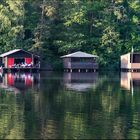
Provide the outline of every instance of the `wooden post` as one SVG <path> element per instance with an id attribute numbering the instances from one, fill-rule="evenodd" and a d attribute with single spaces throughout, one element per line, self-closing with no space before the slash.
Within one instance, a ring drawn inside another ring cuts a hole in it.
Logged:
<path id="1" fill-rule="evenodd" d="M 133 62 L 133 50 L 134 52 L 133 47 L 132 45 L 132 49 L 130 54 L 131 56 L 131 70 L 132 68 L 133 64 L 132 66 Z M 133 73 L 133 70 L 132 71 Z"/>
<path id="2" fill-rule="evenodd" d="M 34 57 L 32 53 L 32 65 L 34 68 Z"/>

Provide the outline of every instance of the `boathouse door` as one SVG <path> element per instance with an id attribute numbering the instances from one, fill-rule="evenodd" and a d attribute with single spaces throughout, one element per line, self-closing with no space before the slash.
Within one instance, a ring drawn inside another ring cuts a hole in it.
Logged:
<path id="1" fill-rule="evenodd" d="M 32 62 L 32 58 L 25 58 L 25 62 L 26 64 L 30 64 Z"/>
<path id="2" fill-rule="evenodd" d="M 8 60 L 7 67 L 10 68 L 14 65 L 14 58 L 8 58 Z"/>

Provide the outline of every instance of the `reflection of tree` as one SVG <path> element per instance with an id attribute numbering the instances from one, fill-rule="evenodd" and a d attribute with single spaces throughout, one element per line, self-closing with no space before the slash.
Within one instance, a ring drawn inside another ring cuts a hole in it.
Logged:
<path id="1" fill-rule="evenodd" d="M 75 92 L 64 90 L 66 89 L 59 88 L 57 93 L 52 95 L 51 97 L 48 96 L 49 112 L 51 116 L 55 120 L 52 127 L 58 127 L 58 130 L 63 132 L 58 136 L 61 138 L 119 138 L 119 139 L 128 137 L 132 138 L 127 133 L 131 134 L 133 131 L 137 132 L 135 128 L 130 129 L 128 122 L 129 121 L 131 126 L 134 122 L 135 110 L 137 107 L 138 100 L 134 101 L 128 91 L 121 91 L 118 75 L 113 75 L 108 78 L 108 74 L 105 79 L 99 84 L 97 88 L 94 88 L 89 90 L 83 94 L 78 94 Z M 135 133 L 135 137 L 138 137 L 137 133 Z"/>
<path id="2" fill-rule="evenodd" d="M 47 85 L 47 89 L 44 85 L 39 95 L 39 104 L 38 106 L 40 111 L 39 115 L 41 116 L 43 122 L 42 123 L 42 130 L 41 134 L 42 136 L 41 138 L 93 138 L 109 138 L 109 136 L 105 134 L 109 133 L 112 124 L 108 122 L 107 118 L 110 113 L 107 111 L 108 109 L 108 95 L 104 94 L 104 90 L 103 90 L 99 87 L 102 86 L 108 81 L 104 79 L 102 80 L 105 82 L 100 82 L 100 84 L 95 90 L 94 86 L 93 89 L 89 90 L 83 94 L 77 94 L 76 92 L 72 91 L 68 91 L 64 89 L 60 86 L 60 83 L 61 79 L 57 79 L 53 80 L 53 78 L 48 80 L 44 79 L 43 82 Z M 104 89 L 109 88 L 113 88 L 114 87 L 109 87 L 109 83 L 102 88 Z M 105 103 L 104 100 L 107 100 L 106 102 L 106 106 L 105 108 L 103 103 Z M 112 108 L 110 111 L 114 111 Z M 116 97 L 112 98 L 113 99 Z"/>
<path id="3" fill-rule="evenodd" d="M 34 91 L 33 89 L 28 91 L 29 93 L 25 95 L 24 99 L 25 101 L 25 119 L 26 127 L 25 132 L 26 138 L 39 138 L 37 139 L 44 138 L 57 138 L 57 134 L 56 131 L 58 127 L 55 120 L 54 121 L 52 114 L 51 116 L 51 111 L 53 111 L 51 106 L 51 102 L 54 96 L 56 96 L 57 92 L 56 92 L 60 86 L 60 82 L 61 80 L 59 76 L 57 77 L 54 76 L 56 75 L 50 75 L 51 74 L 47 75 L 47 77 L 43 75 L 41 75 L 40 88 L 40 90 L 38 91 Z"/>
<path id="4" fill-rule="evenodd" d="M 13 139 L 20 139 L 24 137 L 24 128 L 25 128 L 24 123 L 23 112 L 24 114 L 23 109 L 23 104 L 21 103 L 22 104 L 17 103 L 17 100 L 15 96 L 11 92 L 11 94 L 7 92 L 0 90 L 0 113 L 1 111 L 0 116 L 0 138 Z"/>
<path id="5" fill-rule="evenodd" d="M 80 139 L 84 138 L 91 139 L 114 139 L 135 138 L 139 139 L 140 121 L 140 112 L 139 108 L 140 102 L 140 96 L 138 88 L 134 91 L 134 95 L 132 96 L 129 91 L 122 90 L 120 87 L 119 76 L 117 75 L 103 75 L 99 77 L 98 86 L 91 88 L 84 92 L 69 91 L 64 88 L 61 75 L 50 74 L 46 77 L 41 79 L 40 90 L 33 89 L 29 90 L 24 94 L 13 95 L 8 92 L 1 91 L 0 98 L 0 138 L 29 138 L 52 139 L 50 138 L 59 139 L 57 138 L 66 139 L 70 138 L 73 139 Z"/>
<path id="6" fill-rule="evenodd" d="M 43 126 L 41 130 L 41 138 L 44 139 L 53 139 L 51 138 L 56 139 L 58 138 L 58 131 L 57 133 L 58 128 L 56 124 L 57 124 L 57 122 L 53 120 L 47 120 L 45 124 Z"/>

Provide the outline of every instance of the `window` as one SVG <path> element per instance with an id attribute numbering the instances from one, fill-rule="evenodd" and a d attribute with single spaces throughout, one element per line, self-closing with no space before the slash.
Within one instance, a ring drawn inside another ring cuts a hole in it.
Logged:
<path id="1" fill-rule="evenodd" d="M 133 63 L 140 63 L 140 54 L 131 54 L 130 57 L 130 62 Z M 133 56 L 133 57 L 132 58 L 132 56 Z"/>

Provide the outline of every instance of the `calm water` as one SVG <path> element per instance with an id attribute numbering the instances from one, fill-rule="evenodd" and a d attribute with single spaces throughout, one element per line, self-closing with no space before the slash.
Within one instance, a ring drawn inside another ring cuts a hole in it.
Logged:
<path id="1" fill-rule="evenodd" d="M 30 74 L 26 73 L 20 74 L 6 74 L 0 76 L 0 138 L 16 139 L 16 138 L 49 139 L 85 139 L 116 139 L 131 138 L 140 139 L 140 73 L 105 73 L 61 73 L 57 74 L 52 72 L 45 72 L 38 74 Z"/>

